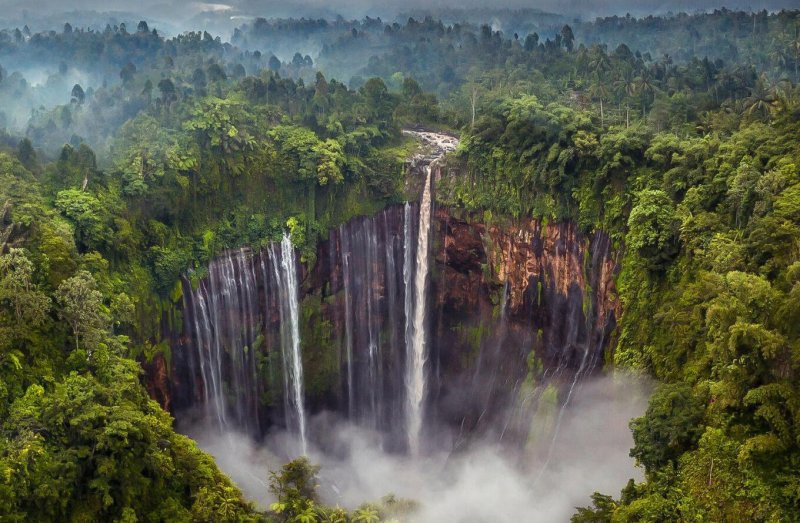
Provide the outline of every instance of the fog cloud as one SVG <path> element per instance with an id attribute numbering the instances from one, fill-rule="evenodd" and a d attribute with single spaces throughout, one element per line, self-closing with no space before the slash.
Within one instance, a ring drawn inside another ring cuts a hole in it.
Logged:
<path id="1" fill-rule="evenodd" d="M 114 14 L 120 21 L 131 21 L 138 17 L 160 24 L 166 30 L 174 31 L 221 28 L 251 17 L 322 17 L 331 18 L 339 14 L 347 17 L 378 16 L 388 19 L 417 10 L 434 11 L 441 8 L 486 8 L 486 3 L 480 0 L 295 0 L 232 0 L 204 2 L 189 0 L 174 1 L 156 0 L 143 0 L 136 2 L 125 0 L 83 0 L 65 3 L 60 0 L 0 0 L 0 23 L 7 25 L 49 20 L 50 28 L 57 28 L 59 20 L 66 14 L 89 11 Z M 552 13 L 563 14 L 589 20 L 597 16 L 633 14 L 640 15 L 685 11 L 690 13 L 721 8 L 750 10 L 796 8 L 796 0 L 669 0 L 502 0 L 492 4 L 491 9 L 516 8 L 536 9 Z"/>
<path id="2" fill-rule="evenodd" d="M 319 443 L 310 452 L 310 460 L 322 466 L 320 493 L 325 503 L 353 508 L 364 502 L 377 500 L 389 493 L 419 502 L 420 508 L 412 521 L 418 523 L 449 521 L 462 522 L 528 521 L 535 522 L 567 521 L 577 506 L 589 505 L 591 492 L 597 491 L 617 495 L 629 478 L 642 476 L 629 455 L 632 439 L 628 425 L 630 419 L 642 414 L 646 406 L 648 387 L 640 381 L 618 376 L 591 380 L 581 385 L 565 414 L 555 442 L 551 447 L 552 433 L 527 446 L 522 456 L 494 442 L 475 442 L 456 454 L 443 449 L 416 459 L 382 451 L 378 435 L 337 420 L 329 413 L 318 415 L 311 423 L 311 437 Z M 274 434 L 260 447 L 246 437 L 234 434 L 214 435 L 214 431 L 195 426 L 188 430 L 250 498 L 266 507 L 272 500 L 267 488 L 268 470 L 276 470 L 293 455 L 294 441 L 284 433 Z"/>

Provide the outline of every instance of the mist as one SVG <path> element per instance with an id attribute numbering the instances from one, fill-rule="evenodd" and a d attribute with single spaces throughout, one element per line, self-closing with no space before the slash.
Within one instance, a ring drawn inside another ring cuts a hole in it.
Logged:
<path id="1" fill-rule="evenodd" d="M 332 19 L 339 15 L 346 17 L 380 16 L 389 21 L 404 20 L 409 15 L 429 13 L 435 17 L 440 10 L 473 10 L 496 11 L 506 9 L 538 10 L 546 13 L 561 14 L 585 21 L 601 16 L 632 14 L 636 16 L 682 12 L 693 13 L 723 8 L 753 11 L 764 9 L 774 11 L 797 7 L 795 0 L 762 0 L 754 2 L 746 0 L 640 0 L 562 0 L 504 0 L 493 4 L 488 10 L 485 3 L 478 0 L 442 0 L 435 2 L 424 0 L 295 0 L 291 2 L 276 0 L 226 0 L 204 2 L 191 0 L 168 2 L 161 0 L 147 0 L 135 3 L 124 0 L 85 0 L 65 4 L 59 0 L 0 0 L 0 26 L 12 27 L 16 25 L 28 24 L 34 30 L 59 29 L 67 18 L 89 22 L 84 25 L 100 28 L 107 23 L 135 23 L 138 19 L 145 18 L 159 26 L 164 34 L 172 35 L 189 30 L 207 30 L 228 36 L 233 28 L 251 18 L 311 17 Z"/>
<path id="2" fill-rule="evenodd" d="M 34 13 L 45 9 L 65 11 L 86 10 L 129 12 L 156 12 L 175 15 L 192 16 L 202 12 L 224 12 L 232 14 L 238 12 L 275 10 L 279 9 L 300 12 L 304 10 L 332 10 L 340 12 L 366 10 L 395 12 L 412 7 L 436 8 L 441 7 L 485 7 L 486 3 L 475 0 L 441 0 L 434 2 L 419 0 L 402 1 L 394 0 L 296 0 L 290 2 L 282 2 L 275 0 L 232 0 L 206 1 L 186 0 L 171 2 L 160 0 L 147 0 L 135 3 L 124 0 L 83 0 L 66 4 L 57 0 L 3 0 L 0 4 L 8 9 L 7 14 L 25 12 Z M 703 0 L 692 2 L 685 0 L 610 0 L 568 0 L 560 2 L 553 0 L 504 0 L 493 4 L 493 8 L 530 8 L 546 10 L 553 12 L 591 12 L 612 14 L 622 12 L 662 12 L 682 10 L 694 11 L 721 7 L 747 9 L 777 9 L 796 6 L 791 0 L 763 0 L 754 2 L 743 0 Z"/>
<path id="3" fill-rule="evenodd" d="M 617 375 L 586 380 L 572 397 L 556 435 L 552 429 L 535 441 L 531 437 L 522 449 L 513 449 L 503 442 L 475 440 L 455 451 L 449 446 L 455 435 L 440 430 L 428 431 L 427 443 L 436 449 L 418 458 L 383 452 L 378 435 L 339 420 L 332 413 L 321 413 L 311 420 L 310 436 L 314 444 L 308 453 L 311 462 L 321 465 L 319 494 L 324 503 L 352 509 L 365 502 L 376 501 L 388 494 L 418 502 L 419 508 L 410 520 L 415 523 L 450 521 L 467 522 L 527 520 L 533 522 L 568 521 L 577 506 L 590 505 L 589 496 L 595 491 L 616 495 L 630 478 L 641 479 L 641 473 L 628 453 L 633 443 L 628 422 L 645 411 L 650 385 L 639 378 Z M 215 429 L 200 425 L 179 427 L 196 440 L 200 446 L 214 456 L 219 465 L 250 498 L 265 509 L 274 499 L 268 491 L 267 476 L 296 455 L 297 442 L 284 432 L 273 432 L 260 444 L 236 432 L 220 434 Z"/>
<path id="4" fill-rule="evenodd" d="M 137 51 L 130 38 L 127 47 L 116 49 L 113 35 L 135 34 L 139 21 L 145 20 L 150 30 L 167 39 L 188 31 L 207 32 L 219 45 L 214 58 L 228 67 L 229 75 L 236 63 L 246 66 L 246 74 L 255 76 L 266 68 L 269 58 L 275 55 L 283 65 L 279 72 L 283 77 L 313 82 L 317 71 L 357 89 L 370 76 L 382 76 L 397 90 L 400 85 L 389 78 L 397 69 L 369 65 L 402 60 L 396 53 L 398 41 L 384 35 L 384 28 L 396 22 L 403 26 L 410 17 L 439 19 L 445 24 L 467 24 L 475 34 L 484 22 L 509 39 L 536 33 L 544 39 L 557 33 L 564 24 L 574 24 L 582 43 L 603 42 L 615 47 L 623 36 L 578 25 L 597 16 L 631 13 L 635 15 L 683 11 L 694 12 L 721 7 L 774 10 L 795 5 L 789 0 L 770 0 L 753 4 L 742 0 L 693 2 L 568 0 L 564 2 L 507 0 L 488 8 L 474 0 L 462 2 L 387 1 L 302 0 L 288 3 L 275 0 L 234 0 L 217 2 L 145 0 L 141 2 L 84 0 L 66 5 L 52 0 L 0 0 L 0 40 L 7 42 L 0 49 L 0 126 L 15 135 L 33 138 L 48 154 L 55 155 L 63 144 L 84 142 L 103 151 L 118 127 L 152 100 L 143 94 L 146 78 L 155 86 L 164 75 L 175 76 L 163 65 L 161 56 L 177 43 L 165 41 L 158 52 Z M 184 93 L 193 89 L 189 73 L 203 64 L 190 54 L 197 50 L 188 44 L 176 69 L 185 71 L 183 78 L 173 78 Z M 642 52 L 651 51 L 655 57 L 667 53 L 679 60 L 689 58 L 672 48 L 657 48 L 655 42 L 637 42 Z M 129 64 L 136 65 L 135 89 L 119 92 L 121 70 Z M 449 83 L 435 79 L 421 85 L 444 99 L 451 93 Z M 324 31 L 307 24 L 282 24 L 286 17 L 330 20 Z M 72 87 L 79 84 L 86 93 L 86 111 L 70 104 Z M 309 59 L 305 67 L 292 67 L 295 53 Z M 421 71 L 405 71 L 406 76 L 424 77 L 431 67 Z M 715 58 L 719 50 L 711 41 L 705 51 Z M 78 44 L 84 40 L 93 42 L 91 46 Z M 451 43 L 460 47 L 463 42 L 456 39 Z M 406 36 L 405 44 L 414 42 Z"/>

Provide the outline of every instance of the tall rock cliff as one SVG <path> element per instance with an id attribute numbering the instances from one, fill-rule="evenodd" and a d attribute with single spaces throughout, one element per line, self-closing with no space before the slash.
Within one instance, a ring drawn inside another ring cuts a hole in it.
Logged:
<path id="1" fill-rule="evenodd" d="M 601 231 L 583 236 L 571 222 L 543 223 L 534 219 L 491 224 L 457 211 L 433 205 L 425 198 L 420 202 L 391 206 L 372 217 L 358 217 L 329 232 L 328 239 L 319 242 L 315 265 L 305 266 L 288 250 L 272 246 L 258 253 L 246 248 L 224 252 L 210 264 L 208 275 L 194 286 L 185 280 L 180 325 L 166 333 L 171 342 L 171 359 L 159 358 L 146 366 L 150 393 L 181 420 L 198 417 L 223 429 L 234 428 L 259 437 L 274 427 L 297 428 L 297 413 L 329 411 L 382 435 L 385 449 L 413 450 L 431 434 L 455 447 L 475 437 L 524 443 L 530 438 L 532 422 L 544 403 L 563 410 L 576 383 L 600 369 L 605 355 L 611 350 L 620 307 L 614 288 L 617 259 L 608 236 Z M 410 161 L 409 191 L 426 193 L 442 174 L 438 159 L 458 141 L 436 133 L 412 132 L 426 147 Z M 287 304 L 300 304 L 296 314 L 287 315 Z M 300 283 L 287 291 L 287 277 Z"/>
<path id="2" fill-rule="evenodd" d="M 548 223 L 529 220 L 504 225 L 490 224 L 437 207 L 433 212 L 430 279 L 426 288 L 427 313 L 425 319 L 426 361 L 425 429 L 448 427 L 462 435 L 525 438 L 532 409 L 525 409 L 547 385 L 561 386 L 598 370 L 607 351 L 614 349 L 612 339 L 620 309 L 614 290 L 616 259 L 609 239 L 602 231 L 585 237 L 570 223 Z M 356 423 L 385 433 L 388 448 L 404 449 L 406 377 L 410 289 L 418 229 L 418 203 L 390 207 L 373 217 L 360 217 L 330 232 L 328 239 L 320 243 L 314 267 L 296 266 L 300 277 L 300 334 L 305 378 L 304 395 L 309 411 L 333 410 Z M 150 389 L 156 398 L 177 413 L 186 412 L 216 403 L 228 414 L 225 422 L 259 436 L 271 427 L 287 425 L 282 374 L 280 297 L 271 269 L 270 252 L 230 251 L 211 264 L 210 275 L 196 290 L 185 281 L 182 331 L 172 333 L 172 368 L 167 372 L 165 359 L 150 366 Z"/>

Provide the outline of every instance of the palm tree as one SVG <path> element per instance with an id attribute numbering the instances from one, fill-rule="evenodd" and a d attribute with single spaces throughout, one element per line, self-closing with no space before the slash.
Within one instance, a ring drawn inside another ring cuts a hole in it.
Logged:
<path id="1" fill-rule="evenodd" d="M 593 73 L 599 77 L 603 77 L 611 68 L 611 64 L 608 56 L 601 47 L 595 46 L 592 50 L 592 56 L 589 61 L 588 66 L 592 73 Z"/>
<path id="2" fill-rule="evenodd" d="M 716 77 L 715 86 L 715 90 L 719 90 L 724 98 L 722 100 L 729 98 L 735 101 L 740 98 L 743 93 L 749 91 L 749 86 L 751 82 L 752 71 L 746 67 L 738 66 L 734 66 L 736 67 L 723 69 Z"/>
<path id="3" fill-rule="evenodd" d="M 790 52 L 791 54 L 790 46 L 786 44 L 778 39 L 773 39 L 770 50 L 768 54 L 769 59 L 777 66 L 778 73 L 779 73 L 790 64 Z M 784 48 L 785 45 L 788 48 Z"/>
<path id="4" fill-rule="evenodd" d="M 660 61 L 661 66 L 663 69 L 665 78 L 671 75 L 674 69 L 673 64 L 673 58 L 669 54 L 665 53 L 662 57 Z"/>
<path id="5" fill-rule="evenodd" d="M 779 83 L 774 95 L 774 101 L 772 105 L 774 114 L 785 114 L 790 112 L 800 104 L 800 90 L 793 87 L 790 81 L 783 81 Z"/>
<path id="6" fill-rule="evenodd" d="M 610 96 L 610 91 L 607 84 L 597 75 L 596 80 L 589 88 L 589 93 L 592 98 L 599 100 L 600 108 L 601 128 L 604 128 L 604 100 Z"/>
<path id="7" fill-rule="evenodd" d="M 12 349 L 0 354 L 0 368 L 7 367 L 11 369 L 14 372 L 22 370 L 22 366 L 21 361 L 24 361 L 24 355 L 20 350 Z M 9 376 L 11 375 L 9 371 Z"/>
<path id="8" fill-rule="evenodd" d="M 729 98 L 734 98 L 736 94 L 736 80 L 730 69 L 725 68 L 716 77 L 714 86 L 715 98 L 718 100 L 721 96 L 722 100 Z"/>
<path id="9" fill-rule="evenodd" d="M 329 509 L 321 513 L 320 515 L 324 523 L 348 523 L 348 517 L 347 512 L 343 509 L 338 506 L 332 509 Z"/>
<path id="10" fill-rule="evenodd" d="M 644 119 L 646 117 L 647 101 L 648 96 L 654 94 L 657 89 L 654 78 L 648 69 L 643 69 L 640 74 L 635 80 L 636 91 L 640 93 L 642 105 L 642 115 Z"/>
<path id="11" fill-rule="evenodd" d="M 709 111 L 704 111 L 698 116 L 695 128 L 699 134 L 705 136 L 709 134 L 713 131 L 714 125 L 713 117 L 713 113 Z"/>
<path id="12" fill-rule="evenodd" d="M 764 120 L 768 120 L 776 108 L 775 86 L 770 86 L 766 76 L 763 73 L 752 89 L 750 95 L 745 101 L 745 114 L 750 116 L 755 115 L 759 116 Z"/>
<path id="13" fill-rule="evenodd" d="M 613 83 L 614 88 L 620 98 L 625 97 L 632 97 L 636 92 L 636 79 L 633 70 L 630 68 L 626 68 Z M 626 99 L 626 128 L 629 127 L 630 123 L 629 105 Z"/>
<path id="14" fill-rule="evenodd" d="M 239 505 L 239 500 L 234 489 L 231 487 L 224 487 L 224 495 L 218 501 L 218 505 L 216 509 L 216 514 L 220 519 L 222 521 L 235 521 Z"/>
<path id="15" fill-rule="evenodd" d="M 379 512 L 374 506 L 370 505 L 365 505 L 355 511 L 354 516 L 352 520 L 355 523 L 378 523 L 380 520 Z"/>
<path id="16" fill-rule="evenodd" d="M 312 503 L 308 505 L 305 509 L 298 513 L 294 516 L 293 521 L 300 523 L 316 523 L 318 520 L 317 515 Z"/>
<path id="17" fill-rule="evenodd" d="M 564 25 L 559 33 L 562 38 L 561 41 L 564 46 L 569 53 L 573 50 L 575 37 L 573 31 L 569 25 Z"/>

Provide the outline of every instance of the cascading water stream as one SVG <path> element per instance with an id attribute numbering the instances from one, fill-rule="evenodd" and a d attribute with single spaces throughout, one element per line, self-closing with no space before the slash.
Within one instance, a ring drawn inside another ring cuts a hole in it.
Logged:
<path id="1" fill-rule="evenodd" d="M 546 457 L 533 483 L 535 486 L 542 479 L 549 466 L 550 462 L 552 458 L 560 431 L 564 415 L 571 400 L 577 384 L 584 372 L 590 349 L 588 343 L 585 348 L 581 363 L 579 368 L 574 375 L 564 401 L 560 406 L 552 436 L 548 447 Z"/>
<path id="2" fill-rule="evenodd" d="M 189 308 L 192 312 L 194 334 L 196 338 L 196 344 L 201 375 L 203 383 L 202 392 L 207 416 L 216 418 L 217 426 L 221 431 L 226 426 L 225 404 L 222 392 L 222 378 L 221 365 L 218 350 L 210 324 L 207 310 L 206 289 L 202 283 L 200 289 L 193 297 Z"/>
<path id="3" fill-rule="evenodd" d="M 348 415 L 351 420 L 355 415 L 355 398 L 353 364 L 353 345 L 352 290 L 350 259 L 352 253 L 349 242 L 349 237 L 345 232 L 344 226 L 342 225 L 339 232 L 341 244 L 342 256 L 342 270 L 344 290 L 345 310 L 345 348 L 346 370 L 346 381 L 348 400 Z"/>
<path id="4" fill-rule="evenodd" d="M 363 226 L 364 238 L 366 245 L 366 283 L 365 287 L 366 293 L 366 304 L 368 336 L 368 382 L 370 383 L 369 408 L 371 425 L 376 429 L 379 422 L 378 414 L 382 400 L 381 394 L 382 382 L 380 370 L 380 346 L 378 338 L 378 334 L 380 327 L 378 323 L 379 313 L 376 307 L 378 301 L 372 287 L 373 283 L 376 279 L 377 247 L 377 236 L 375 228 L 375 219 L 364 221 Z"/>
<path id="5" fill-rule="evenodd" d="M 187 330 L 194 338 L 194 352 L 189 356 L 202 382 L 197 384 L 196 393 L 202 397 L 207 418 L 216 422 L 217 427 L 222 430 L 232 423 L 250 433 L 258 432 L 256 376 L 254 355 L 251 350 L 257 338 L 256 318 L 253 311 L 256 306 L 256 288 L 254 274 L 251 269 L 251 256 L 249 250 L 228 251 L 209 265 L 209 278 L 201 283 L 196 291 L 191 291 L 191 284 L 185 280 L 184 302 L 188 312 Z"/>
<path id="6" fill-rule="evenodd" d="M 269 246 L 276 280 L 278 284 L 280 298 L 279 309 L 281 320 L 281 344 L 284 367 L 284 394 L 287 407 L 287 418 L 290 412 L 293 416 L 294 428 L 300 438 L 301 454 L 307 454 L 307 442 L 303 387 L 303 371 L 300 344 L 299 317 L 299 293 L 294 252 L 289 233 L 283 235 L 280 247 L 280 251 L 276 251 L 274 244 Z M 292 423 L 287 420 L 287 426 L 291 427 Z"/>
<path id="7" fill-rule="evenodd" d="M 545 459 L 534 482 L 535 486 L 543 477 L 549 466 L 554 453 L 555 448 L 561 428 L 564 415 L 569 405 L 576 388 L 584 374 L 587 370 L 591 359 L 590 356 L 594 348 L 590 339 L 585 343 L 580 365 L 575 373 L 571 382 L 566 396 L 563 402 L 560 406 L 552 436 L 548 447 Z M 587 323 L 587 330 L 593 316 L 591 313 L 592 307 L 591 297 L 584 296 L 584 300 L 588 300 L 587 312 L 585 314 L 585 320 Z M 569 341 L 574 344 L 576 339 L 575 328 L 571 329 Z"/>
<path id="8" fill-rule="evenodd" d="M 425 364 L 427 359 L 426 348 L 425 312 L 426 290 L 428 271 L 428 244 L 431 222 L 431 180 L 432 166 L 425 166 L 426 179 L 421 202 L 416 255 L 416 269 L 414 273 L 413 292 L 413 313 L 409 315 L 409 293 L 407 292 L 406 305 L 407 321 L 411 320 L 410 330 L 407 326 L 407 337 L 410 331 L 410 341 L 407 345 L 406 385 L 407 389 L 407 429 L 409 450 L 412 455 L 418 454 L 426 386 Z M 407 289 L 411 279 L 406 277 Z M 404 269 L 404 276 L 411 272 Z M 407 261 L 411 254 L 407 251 Z M 407 219 L 410 213 L 406 212 Z M 407 250 L 410 242 L 406 246 Z"/>
<path id="9" fill-rule="evenodd" d="M 393 288 L 396 275 L 386 269 L 395 262 L 385 258 L 394 256 L 394 251 L 386 240 L 391 234 L 386 230 L 379 231 L 377 218 L 364 217 L 338 228 L 336 235 L 332 236 L 333 267 L 339 266 L 342 275 L 335 277 L 341 283 L 343 312 L 338 319 L 340 323 L 343 319 L 343 336 L 341 348 L 343 387 L 346 391 L 348 419 L 362 426 L 381 431 L 387 427 L 387 416 L 392 413 L 384 404 L 385 389 L 392 386 L 385 381 L 385 367 L 390 366 L 391 355 L 385 355 L 384 351 L 392 346 L 392 340 L 387 338 L 387 332 L 393 328 L 384 311 L 393 310 L 396 293 L 386 296 L 386 288 Z M 386 250 L 380 248 L 381 242 L 386 242 Z"/>

